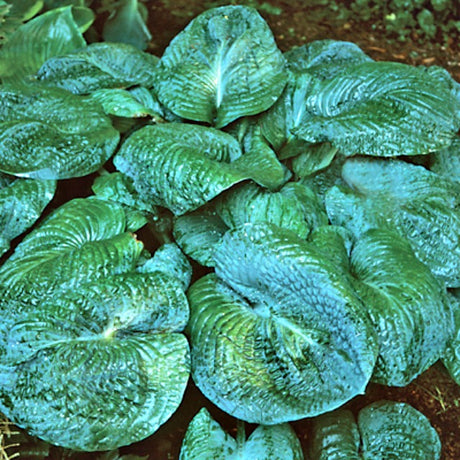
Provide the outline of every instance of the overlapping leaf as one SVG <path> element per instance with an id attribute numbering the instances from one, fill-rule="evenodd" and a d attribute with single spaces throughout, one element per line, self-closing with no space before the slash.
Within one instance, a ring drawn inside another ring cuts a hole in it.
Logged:
<path id="1" fill-rule="evenodd" d="M 318 226 L 327 224 L 327 217 L 323 208 L 318 201 L 314 193 L 306 187 L 295 183 L 288 183 L 277 192 L 271 192 L 254 184 L 243 184 L 225 194 L 205 209 L 179 217 L 175 222 L 174 229 L 174 235 L 179 244 L 189 256 L 197 260 L 203 265 L 210 266 L 214 265 L 213 253 L 225 232 L 229 229 L 238 227 L 246 223 L 270 223 L 293 231 L 301 238 L 306 238 L 312 229 Z"/>
<path id="2" fill-rule="evenodd" d="M 153 85 L 155 70 L 158 58 L 150 54 L 142 52 L 130 45 L 118 43 L 95 43 L 62 56 L 57 56 L 48 60 L 41 66 L 36 75 L 38 79 L 50 85 L 57 86 L 77 94 L 86 94 L 99 89 L 116 88 L 125 88 L 137 85 L 143 85 L 149 87 Z"/>
<path id="3" fill-rule="evenodd" d="M 315 79 L 306 102 L 306 110 L 308 114 L 301 125 L 293 133 L 308 142 L 318 142 L 329 141 L 347 155 L 362 154 L 387 157 L 391 156 L 424 154 L 438 150 L 449 145 L 460 126 L 460 102 L 454 80 L 447 75 L 443 78 L 436 74 L 425 69 L 392 62 L 366 62 L 346 67 L 346 71 L 328 79 Z"/>
<path id="4" fill-rule="evenodd" d="M 66 6 L 61 8 L 54 9 L 36 17 L 19 27 L 0 51 L 0 79 L 17 81 L 35 73 L 47 59 L 86 46 L 82 33 L 90 26 L 94 19 L 94 15 L 89 8 Z"/>
<path id="5" fill-rule="evenodd" d="M 366 407 L 359 412 L 357 424 L 350 411 L 342 410 L 323 415 L 314 422 L 314 436 L 310 459 L 315 460 L 386 460 L 396 458 L 416 460 L 439 460 L 441 453 L 441 444 L 438 434 L 424 415 L 408 404 L 389 401 L 379 401 Z"/>
<path id="6" fill-rule="evenodd" d="M 258 426 L 247 440 L 245 436 L 235 439 L 228 435 L 210 415 L 204 407 L 193 419 L 188 428 L 182 445 L 179 460 L 255 460 L 303 460 L 303 455 L 300 443 L 295 433 L 288 424 L 284 424 L 272 426 Z"/>
<path id="7" fill-rule="evenodd" d="M 241 6 L 226 6 L 209 10 L 194 19 L 171 43 L 160 60 L 157 86 L 160 101 L 176 114 L 186 119 L 207 122 L 220 128 L 243 116 L 258 114 L 271 106 L 281 93 L 286 82 L 284 58 L 276 46 L 272 33 L 265 22 L 254 9 Z"/>
<path id="8" fill-rule="evenodd" d="M 209 275 L 196 282 L 189 290 L 191 318 L 188 328 L 192 347 L 192 372 L 196 384 L 211 401 L 227 412 L 241 419 L 255 423 L 274 424 L 319 414 L 337 407 L 363 391 L 371 375 L 375 362 L 377 347 L 373 329 L 363 307 L 343 272 L 321 251 L 298 237 L 292 232 L 273 225 L 248 224 L 238 229 L 227 232 L 216 254 L 216 275 Z"/>
<path id="9" fill-rule="evenodd" d="M 347 160 L 342 171 L 342 176 L 350 187 L 334 187 L 328 192 L 326 200 L 327 212 L 332 223 L 345 226 L 358 235 L 370 228 L 378 227 L 392 229 L 408 239 L 417 257 L 429 267 L 433 273 L 450 287 L 460 287 L 460 273 L 458 269 L 460 265 L 460 189 L 458 183 L 418 166 L 400 161 L 356 158 Z"/>
<path id="10" fill-rule="evenodd" d="M 53 197 L 56 189 L 56 181 L 27 180 L 17 179 L 13 177 L 1 175 L 0 182 L 0 256 L 9 249 L 10 241 L 28 229 L 40 216 L 43 210 Z"/>
<path id="11" fill-rule="evenodd" d="M 122 206 L 95 198 L 71 200 L 53 213 L 20 243 L 13 254 L 0 269 L 2 327 L 0 331 L 0 409 L 15 423 L 29 432 L 51 443 L 78 450 L 108 450 L 140 440 L 150 435 L 171 416 L 181 402 L 189 374 L 189 350 L 187 340 L 180 332 L 186 325 L 189 314 L 184 288 L 190 276 L 185 266 L 175 266 L 180 260 L 167 254 L 139 264 L 143 246 L 126 228 L 127 221 Z"/>
<path id="12" fill-rule="evenodd" d="M 456 136 L 451 145 L 433 155 L 433 162 L 430 168 L 433 172 L 447 177 L 460 183 L 460 137 Z"/>
<path id="13" fill-rule="evenodd" d="M 352 272 L 360 282 L 355 285 L 372 319 L 379 338 L 379 355 L 373 377 L 373 381 L 392 386 L 405 386 L 438 360 L 442 355 L 451 338 L 453 330 L 453 313 L 447 301 L 444 287 L 432 274 L 428 268 L 416 258 L 407 240 L 392 232 L 380 230 L 370 230 L 363 235 L 352 249 L 350 263 Z"/>
<path id="14" fill-rule="evenodd" d="M 17 176 L 41 179 L 60 179 L 83 176 L 95 171 L 111 157 L 118 143 L 119 134 L 112 126 L 110 119 L 104 114 L 99 104 L 87 98 L 80 97 L 58 88 L 47 88 L 40 85 L 24 86 L 13 88 L 4 87 L 0 89 L 0 171 Z"/>
<path id="15" fill-rule="evenodd" d="M 127 139 L 113 160 L 116 168 L 132 179 L 136 190 L 144 200 L 150 200 L 154 203 L 166 207 L 176 214 L 181 214 L 198 208 L 238 182 L 261 175 L 260 163 L 257 158 L 243 156 L 239 143 L 230 135 L 212 128 L 189 124 L 170 123 L 154 126 L 147 126 L 138 130 Z M 268 176 L 272 167 L 278 168 L 278 164 L 269 163 L 266 170 Z"/>

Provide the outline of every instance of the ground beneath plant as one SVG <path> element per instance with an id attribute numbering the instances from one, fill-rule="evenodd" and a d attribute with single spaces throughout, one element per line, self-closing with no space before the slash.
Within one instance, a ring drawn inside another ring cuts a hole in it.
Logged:
<path id="1" fill-rule="evenodd" d="M 273 31 L 279 47 L 282 51 L 316 40 L 328 38 L 355 42 L 375 60 L 397 61 L 415 65 L 439 65 L 446 69 L 460 82 L 460 55 L 457 43 L 419 43 L 416 36 L 405 42 L 390 39 L 371 23 L 335 21 L 324 7 L 307 7 L 308 1 L 293 0 L 289 1 L 273 0 L 269 2 L 273 12 L 260 11 Z M 437 364 L 405 388 L 390 388 L 375 384 L 370 384 L 365 395 L 356 398 L 347 405 L 355 412 L 371 402 L 382 399 L 407 402 L 427 416 L 440 435 L 443 447 L 442 460 L 460 460 L 460 388 L 448 375 L 442 365 Z M 235 420 L 208 402 L 194 385 L 190 383 L 181 406 L 168 422 L 155 434 L 142 442 L 121 449 L 122 453 L 134 453 L 147 456 L 151 460 L 177 460 L 182 440 L 189 422 L 202 406 L 206 406 L 214 417 L 230 432 L 236 433 Z M 204 2 L 196 0 L 155 0 L 147 4 L 149 8 L 149 27 L 153 37 L 148 51 L 160 56 L 169 42 L 193 17 L 220 2 Z M 307 419 L 292 423 L 304 447 L 308 444 L 311 421 Z M 81 453 L 80 460 L 93 459 L 95 455 Z M 54 453 L 49 457 L 58 460 L 62 454 Z M 72 190 L 72 181 L 69 181 L 67 190 Z M 61 195 L 62 201 L 72 197 Z M 248 433 L 255 427 L 247 425 Z M 91 181 L 91 176 L 88 180 L 88 195 Z"/>

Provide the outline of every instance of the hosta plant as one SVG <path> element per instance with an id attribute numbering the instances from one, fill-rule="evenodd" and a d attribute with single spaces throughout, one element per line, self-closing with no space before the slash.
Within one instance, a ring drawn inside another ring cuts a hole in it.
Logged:
<path id="1" fill-rule="evenodd" d="M 181 403 L 190 376 L 208 400 L 230 415 L 259 426 L 247 440 L 230 438 L 203 409 L 191 423 L 181 455 L 183 459 L 204 456 L 209 448 L 251 458 L 265 445 L 267 458 L 302 458 L 299 442 L 287 422 L 322 416 L 364 393 L 370 381 L 393 386 L 405 386 L 441 358 L 458 381 L 458 289 L 460 285 L 458 138 L 460 123 L 460 86 L 442 68 L 416 68 L 403 64 L 374 61 L 354 44 L 328 40 L 315 42 L 281 53 L 266 22 L 251 8 L 231 5 L 209 10 L 192 21 L 158 58 L 126 43 L 87 43 L 83 34 L 95 17 L 87 7 L 74 5 L 54 8 L 20 25 L 0 51 L 0 251 L 4 254 L 0 268 L 0 410 L 18 426 L 52 444 L 80 451 L 114 450 L 150 436 L 171 417 Z M 362 411 L 358 422 L 363 438 L 378 426 L 397 426 L 405 436 L 414 416 L 412 409 L 383 405 Z M 437 457 L 438 441 L 429 429 L 423 441 L 428 456 Z M 388 448 L 404 459 L 406 445 L 391 441 Z M 346 414 L 346 431 L 357 434 L 356 423 Z M 325 443 L 315 437 L 312 450 Z M 373 458 L 373 446 L 361 458 Z M 85 191 L 72 190 L 85 182 Z"/>

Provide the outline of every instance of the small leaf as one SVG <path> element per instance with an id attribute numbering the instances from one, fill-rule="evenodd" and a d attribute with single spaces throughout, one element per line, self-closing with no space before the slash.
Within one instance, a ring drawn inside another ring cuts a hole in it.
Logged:
<path id="1" fill-rule="evenodd" d="M 86 45 L 82 33 L 90 26 L 94 19 L 94 15 L 89 8 L 67 6 L 52 10 L 34 18 L 17 29 L 0 51 L 0 78 L 4 81 L 8 80 L 17 81 L 35 73 L 46 60 L 54 56 L 63 54 Z"/>
<path id="2" fill-rule="evenodd" d="M 258 426 L 247 440 L 243 439 L 241 443 L 229 436 L 211 416 L 207 410 L 203 407 L 189 424 L 182 446 L 179 460 L 203 460 L 207 459 L 224 460 L 303 460 L 303 455 L 300 443 L 295 433 L 288 424 L 269 426 Z"/>
<path id="3" fill-rule="evenodd" d="M 101 104 L 105 113 L 109 115 L 128 118 L 140 118 L 149 116 L 152 117 L 157 114 L 150 109 L 144 106 L 128 91 L 120 89 L 101 89 L 95 91 L 90 95 L 91 99 Z"/>
<path id="4" fill-rule="evenodd" d="M 454 313 L 455 321 L 455 325 L 454 334 L 445 351 L 442 357 L 442 361 L 452 378 L 460 385 L 460 290 L 456 289 L 448 293 L 448 300 Z"/>
<path id="5" fill-rule="evenodd" d="M 120 42 L 132 45 L 141 50 L 146 49 L 152 37 L 146 25 L 146 20 L 141 13 L 141 10 L 144 5 L 136 0 L 121 0 L 118 5 L 106 21 L 104 25 L 102 34 L 105 41 L 110 42 Z"/>
<path id="6" fill-rule="evenodd" d="M 77 94 L 87 94 L 98 89 L 127 88 L 136 85 L 152 86 L 154 79 L 158 58 L 150 54 L 145 53 L 130 45 L 118 43 L 93 43 L 83 48 L 61 56 L 57 56 L 46 61 L 39 69 L 36 76 L 39 80 L 53 86 L 57 86 Z"/>
<path id="7" fill-rule="evenodd" d="M 406 403 L 387 401 L 378 401 L 366 407 L 359 412 L 357 425 L 352 414 L 349 410 L 341 410 L 320 416 L 314 421 L 312 446 L 310 451 L 312 460 L 386 460 L 396 458 L 416 460 L 439 460 L 441 453 L 441 445 L 438 434 L 424 415 Z"/>
<path id="8" fill-rule="evenodd" d="M 58 88 L 48 88 L 37 84 L 10 89 L 3 87 L 0 91 L 0 99 L 2 103 L 0 107 L 0 171 L 21 177 L 41 179 L 60 179 L 84 176 L 95 171 L 110 158 L 118 144 L 119 134 L 112 126 L 109 118 L 105 116 L 99 104 L 87 98 L 79 97 Z"/>
<path id="9" fill-rule="evenodd" d="M 254 9 L 242 6 L 226 6 L 209 10 L 194 19 L 169 45 L 160 61 L 157 85 L 159 99 L 168 108 L 178 115 L 186 119 L 207 122 L 220 128 L 241 117 L 257 114 L 269 108 L 276 100 L 281 93 L 286 82 L 284 58 L 276 46 L 272 33 L 266 23 Z"/>

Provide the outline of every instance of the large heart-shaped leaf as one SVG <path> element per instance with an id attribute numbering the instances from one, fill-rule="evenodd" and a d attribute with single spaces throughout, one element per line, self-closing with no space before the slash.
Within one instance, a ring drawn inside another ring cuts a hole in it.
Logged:
<path id="1" fill-rule="evenodd" d="M 180 333 L 188 320 L 188 305 L 180 283 L 159 272 L 149 274 L 120 274 L 102 278 L 95 284 L 81 283 L 75 291 L 58 291 L 50 298 L 39 301 L 34 308 L 29 304 L 3 298 L 1 302 L 2 324 L 0 335 L 0 354 L 2 358 L 0 369 L 0 408 L 12 421 L 32 434 L 52 443 L 76 450 L 108 450 L 146 438 L 170 417 L 181 402 L 189 374 L 189 355 L 187 339 Z"/>
<path id="2" fill-rule="evenodd" d="M 306 101 L 306 114 L 301 124 L 294 130 L 294 134 L 309 142 L 320 142 L 329 141 L 347 155 L 352 155 L 357 153 L 378 156 L 391 156 L 424 154 L 438 150 L 449 145 L 460 126 L 460 99 L 457 94 L 457 84 L 448 73 L 442 74 L 437 72 L 398 63 L 386 62 L 366 62 L 346 67 L 345 71 L 329 79 L 316 78 L 311 86 L 310 95 Z"/>
<path id="3" fill-rule="evenodd" d="M 94 15 L 89 8 L 67 6 L 60 8 L 54 9 L 36 17 L 19 27 L 0 51 L 0 79 L 16 81 L 30 75 L 34 74 L 46 60 L 54 56 L 64 54 L 86 45 L 82 33 L 90 26 L 94 19 Z"/>
<path id="4" fill-rule="evenodd" d="M 180 34 L 175 37 L 160 60 L 157 85 L 159 98 L 162 103 L 176 114 L 187 119 L 207 122 L 220 128 L 243 116 L 258 114 L 271 106 L 279 96 L 286 82 L 285 65 L 284 58 L 276 46 L 272 33 L 266 23 L 254 9 L 242 6 L 227 6 L 209 10 L 194 19 Z"/>
<path id="5" fill-rule="evenodd" d="M 299 440 L 291 427 L 287 424 L 257 427 L 247 440 L 244 431 L 244 426 L 240 425 L 236 440 L 227 434 L 211 416 L 204 407 L 193 419 L 189 425 L 182 445 L 179 460 L 196 460 L 203 459 L 212 460 L 303 460 L 303 454 Z"/>
<path id="6" fill-rule="evenodd" d="M 111 88 L 125 88 L 136 85 L 143 85 L 149 87 L 153 85 L 155 70 L 158 58 L 150 54 L 145 53 L 130 45 L 118 43 L 94 43 L 84 48 L 69 53 L 63 56 L 57 56 L 46 61 L 37 72 L 37 78 L 50 85 L 57 86 L 78 94 L 86 94 L 98 89 Z"/>
<path id="7" fill-rule="evenodd" d="M 314 421 L 314 436 L 310 451 L 310 459 L 315 460 L 379 460 L 400 459 L 423 460 L 439 460 L 441 453 L 441 444 L 438 434 L 424 415 L 406 403 L 387 401 L 379 401 L 362 409 L 359 413 L 357 425 L 351 412 L 347 410 L 341 410 L 328 414 L 323 415 Z"/>
<path id="8" fill-rule="evenodd" d="M 296 236 L 294 232 L 269 224 L 248 224 L 238 229 L 227 232 L 216 254 L 216 276 L 211 274 L 197 281 L 189 290 L 191 317 L 188 327 L 192 348 L 192 369 L 194 380 L 203 393 L 214 403 L 227 412 L 241 419 L 255 423 L 274 424 L 319 414 L 337 407 L 363 391 L 372 373 L 377 353 L 376 340 L 373 329 L 361 303 L 344 273 L 320 250 Z"/>
<path id="9" fill-rule="evenodd" d="M 432 274 L 428 268 L 416 258 L 407 240 L 393 232 L 373 229 L 365 233 L 354 246 L 351 255 L 351 272 L 361 281 L 355 285 L 370 314 L 379 338 L 379 355 L 373 377 L 374 381 L 391 386 L 405 386 L 439 359 L 451 338 L 453 330 L 453 313 L 446 299 L 445 288 Z M 399 274 L 395 278 L 395 266 Z"/>
<path id="10" fill-rule="evenodd" d="M 60 179 L 83 176 L 95 171 L 111 157 L 118 143 L 119 134 L 112 126 L 110 119 L 104 114 L 99 104 L 88 98 L 79 97 L 61 89 L 44 87 L 40 85 L 26 85 L 15 88 L 0 88 L 0 171 L 17 176 L 41 179 Z"/>
<path id="11" fill-rule="evenodd" d="M 56 189 L 56 181 L 27 180 L 19 179 L 10 176 L 0 175 L 0 256 L 9 249 L 9 245 L 10 241 L 28 229 L 40 216 L 43 210 L 53 197 Z"/>
<path id="12" fill-rule="evenodd" d="M 346 226 L 358 236 L 369 228 L 385 228 L 392 229 L 408 239 L 417 257 L 429 267 L 433 273 L 450 287 L 460 287 L 460 212 L 460 185 L 456 182 L 427 170 L 423 167 L 395 160 L 391 161 L 376 159 L 355 158 L 346 160 L 342 170 L 342 177 L 350 187 L 334 187 L 327 194 L 326 205 L 329 218 L 333 224 Z"/>

